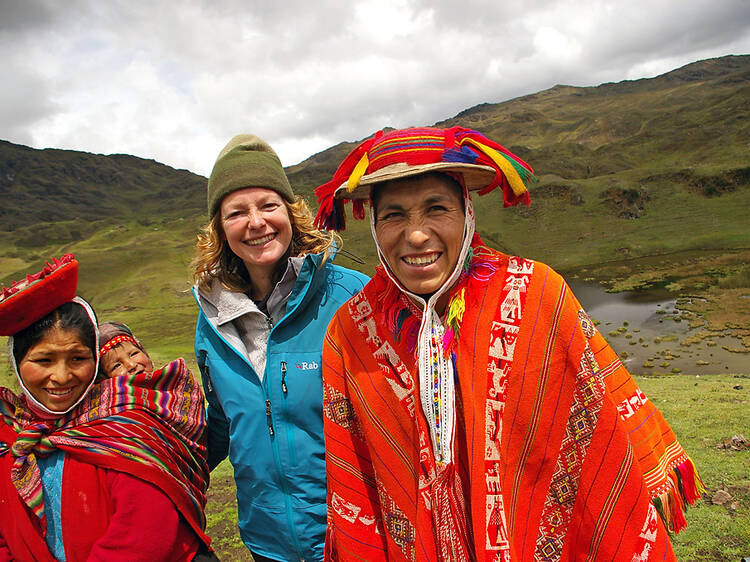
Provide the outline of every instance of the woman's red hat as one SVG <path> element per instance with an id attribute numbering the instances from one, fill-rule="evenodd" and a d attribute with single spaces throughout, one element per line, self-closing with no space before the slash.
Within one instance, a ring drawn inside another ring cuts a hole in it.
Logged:
<path id="1" fill-rule="evenodd" d="M 53 258 L 52 263 L 47 262 L 44 268 L 39 272 L 15 282 L 9 287 L 3 288 L 0 297 L 0 336 L 12 336 L 66 303 L 72 301 L 76 295 L 78 276 L 78 263 L 73 254 L 67 254 L 58 259 Z"/>

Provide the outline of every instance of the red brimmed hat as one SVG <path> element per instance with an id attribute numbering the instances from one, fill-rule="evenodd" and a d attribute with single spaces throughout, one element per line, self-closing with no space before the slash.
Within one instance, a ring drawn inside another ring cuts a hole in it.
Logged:
<path id="1" fill-rule="evenodd" d="M 412 128 L 388 132 L 380 131 L 356 147 L 344 160 L 335 172 L 333 179 L 315 190 L 319 205 L 315 221 L 316 227 L 327 230 L 345 230 L 345 200 L 353 200 L 353 216 L 358 219 L 364 218 L 364 201 L 369 200 L 371 186 L 377 183 L 435 171 L 461 174 L 468 191 L 479 191 L 480 196 L 498 187 L 503 191 L 504 207 L 531 202 L 526 185 L 535 179 L 532 168 L 519 157 L 476 131 L 459 127 L 446 129 L 428 128 Z"/>
<path id="2" fill-rule="evenodd" d="M 67 254 L 58 259 L 54 259 L 39 272 L 14 283 L 9 287 L 3 288 L 0 297 L 0 336 L 11 336 L 45 316 L 60 306 L 73 300 L 76 295 L 78 276 L 78 263 L 72 254 Z"/>

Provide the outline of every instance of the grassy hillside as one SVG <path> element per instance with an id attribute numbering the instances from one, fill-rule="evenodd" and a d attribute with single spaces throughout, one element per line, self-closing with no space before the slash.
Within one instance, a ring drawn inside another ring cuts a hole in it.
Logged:
<path id="1" fill-rule="evenodd" d="M 541 174 L 556 174 L 568 179 L 583 179 L 630 170 L 696 169 L 708 172 L 733 168 L 740 162 L 747 162 L 747 144 L 750 139 L 750 56 L 735 56 L 698 62 L 655 78 L 584 88 L 561 86 L 499 104 L 483 104 L 438 124 L 444 126 L 461 125 L 475 128 L 507 143 L 528 158 Z"/>
<path id="2" fill-rule="evenodd" d="M 99 219 L 119 221 L 135 218 L 146 224 L 151 220 L 164 216 L 193 216 L 205 210 L 205 178 L 184 170 L 177 170 L 154 161 L 127 155 L 96 155 L 83 152 L 53 149 L 37 150 L 0 140 L 0 230 L 17 232 L 16 241 L 25 248 L 42 247 L 51 236 L 30 225 L 75 220 L 65 228 L 56 228 L 51 234 L 65 241 L 85 239 L 93 232 L 87 222 Z"/>
<path id="3" fill-rule="evenodd" d="M 474 127 L 516 151 L 535 167 L 539 180 L 531 189 L 533 204 L 528 208 L 502 209 L 498 193 L 475 199 L 479 231 L 489 244 L 502 250 L 542 260 L 567 273 L 609 282 L 616 289 L 658 285 L 700 296 L 722 308 L 733 298 L 742 318 L 750 317 L 750 299 L 737 299 L 750 284 L 750 230 L 746 225 L 750 202 L 750 56 L 732 56 L 695 63 L 658 77 L 587 88 L 561 86 L 498 104 L 481 104 L 437 125 Z M 45 258 L 74 251 L 81 261 L 81 294 L 93 302 L 103 319 L 117 317 L 133 324 L 158 356 L 189 355 L 194 313 L 187 268 L 198 227 L 204 221 L 205 178 L 148 160 L 122 155 L 106 156 L 61 150 L 36 150 L 0 140 L 0 284 L 37 269 Z M 295 189 L 313 202 L 312 189 L 328 179 L 354 143 L 341 143 L 287 170 Z M 370 273 L 376 259 L 367 223 L 350 219 L 344 236 L 346 248 L 366 259 L 364 267 L 341 257 L 340 262 Z"/>

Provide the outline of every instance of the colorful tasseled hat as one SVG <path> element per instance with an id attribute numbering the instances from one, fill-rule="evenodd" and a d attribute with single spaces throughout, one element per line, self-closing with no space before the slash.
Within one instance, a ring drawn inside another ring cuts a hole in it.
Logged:
<path id="1" fill-rule="evenodd" d="M 364 218 L 364 201 L 369 200 L 371 186 L 378 183 L 434 171 L 460 173 L 467 189 L 483 195 L 498 187 L 503 191 L 504 207 L 531 203 L 526 185 L 535 179 L 532 168 L 515 154 L 476 131 L 460 127 L 453 127 L 448 129 L 426 128 L 411 128 L 388 132 L 380 131 L 359 145 L 345 158 L 336 171 L 332 180 L 320 186 L 315 191 L 320 206 L 314 222 L 319 229 L 345 230 L 345 200 L 353 200 L 353 216 L 358 219 Z"/>
<path id="2" fill-rule="evenodd" d="M 12 336 L 53 311 L 62 305 L 73 300 L 76 295 L 78 276 L 78 263 L 72 254 L 67 254 L 58 259 L 54 259 L 39 272 L 14 283 L 9 287 L 3 288 L 0 297 L 0 336 Z"/>

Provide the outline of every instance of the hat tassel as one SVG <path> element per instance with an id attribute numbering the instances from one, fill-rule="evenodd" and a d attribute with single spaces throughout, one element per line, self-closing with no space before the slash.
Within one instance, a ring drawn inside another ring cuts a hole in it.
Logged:
<path id="1" fill-rule="evenodd" d="M 472 144 L 480 150 L 492 160 L 504 174 L 515 196 L 518 198 L 522 197 L 528 191 L 524 179 L 527 181 L 531 178 L 533 178 L 533 174 L 516 162 L 501 155 L 498 151 L 471 138 L 465 138 L 461 142 Z M 522 179 L 520 172 L 525 175 Z"/>

